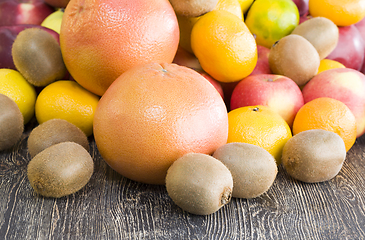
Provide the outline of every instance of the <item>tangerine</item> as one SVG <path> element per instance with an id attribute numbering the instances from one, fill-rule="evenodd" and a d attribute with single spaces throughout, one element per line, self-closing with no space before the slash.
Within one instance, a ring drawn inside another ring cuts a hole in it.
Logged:
<path id="1" fill-rule="evenodd" d="M 249 106 L 237 108 L 228 112 L 229 129 L 227 142 L 242 142 L 252 144 L 263 148 L 266 150 L 275 158 L 277 165 L 280 165 L 282 150 L 285 144 L 292 136 L 291 129 L 284 119 L 277 113 L 273 110 L 266 106 L 258 105 L 253 106 Z"/>
<path id="2" fill-rule="evenodd" d="M 324 130 L 331 131 L 337 134 L 344 140 L 345 146 L 347 151 L 352 147 L 355 142 L 356 138 L 356 121 L 355 117 L 349 108 L 342 102 L 336 99 L 327 97 L 321 97 L 310 101 L 306 103 L 301 107 L 297 113 L 293 123 L 293 133 L 294 135 L 307 130 L 316 129 L 320 129 Z"/>
<path id="3" fill-rule="evenodd" d="M 331 20 L 338 26 L 349 26 L 355 24 L 361 20 L 365 17 L 365 0 L 350 0 L 352 1 L 346 0 L 309 0 L 308 4 L 309 10 L 310 15 L 314 17 L 319 17 L 317 16 L 325 17 Z"/>
<path id="4" fill-rule="evenodd" d="M 220 146 L 227 142 L 228 130 L 227 110 L 223 100 L 219 93 L 209 81 L 192 69 L 174 64 L 162 63 L 164 64 L 151 63 L 138 66 L 128 70 L 116 79 L 101 98 L 94 116 L 94 135 L 96 144 L 101 155 L 112 168 L 127 178 L 140 182 L 151 184 L 164 184 L 166 173 L 171 164 L 177 159 L 185 154 L 190 152 L 211 154 Z"/>

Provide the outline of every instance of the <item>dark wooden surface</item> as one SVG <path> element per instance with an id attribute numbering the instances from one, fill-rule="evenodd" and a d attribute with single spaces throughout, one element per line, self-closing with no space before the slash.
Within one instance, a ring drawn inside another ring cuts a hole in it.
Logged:
<path id="1" fill-rule="evenodd" d="M 146 239 L 344 239 L 365 239 L 365 136 L 358 139 L 348 154 L 344 165 L 338 176 L 328 182 L 313 184 L 301 183 L 290 178 L 281 166 L 275 183 L 268 192 L 255 199 L 234 199 L 219 211 L 209 216 L 197 216 L 185 212 L 175 205 L 168 196 L 165 187 L 142 184 L 124 178 L 111 169 L 103 160 L 98 152 L 94 140 L 90 138 L 91 154 L 95 163 L 95 171 L 87 186 L 75 194 L 58 199 L 44 198 L 34 193 L 27 178 L 26 170 L 30 157 L 26 148 L 27 138 L 34 121 L 27 126 L 20 142 L 10 150 L 0 152 L 0 239 Z"/>

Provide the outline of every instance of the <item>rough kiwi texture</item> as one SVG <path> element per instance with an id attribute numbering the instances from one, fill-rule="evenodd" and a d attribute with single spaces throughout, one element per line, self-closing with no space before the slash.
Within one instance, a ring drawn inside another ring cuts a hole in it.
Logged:
<path id="1" fill-rule="evenodd" d="M 333 132 L 319 129 L 314 129 L 301 132 L 295 135 L 290 139 L 288 140 L 283 149 L 282 160 L 283 165 L 289 175 L 296 179 L 304 182 L 313 183 L 327 181 L 333 178 L 338 174 L 342 167 L 346 157 L 346 152 L 345 145 L 341 137 L 337 134 Z"/>
<path id="2" fill-rule="evenodd" d="M 88 183 L 94 171 L 94 163 L 89 153 L 79 144 L 72 142 L 64 142 L 52 146 L 44 150 L 35 156 L 28 164 L 27 173 L 29 181 L 35 192 L 46 197 L 58 198 L 72 194 L 78 191 Z"/>
<path id="3" fill-rule="evenodd" d="M 202 15 L 213 10 L 216 6 L 218 2 L 218 0 L 170 0 L 170 2 L 176 14 L 187 17 L 197 17 Z"/>
<path id="4" fill-rule="evenodd" d="M 223 163 L 209 155 L 198 153 L 188 153 L 175 161 L 168 170 L 166 177 L 166 187 L 168 194 L 175 203 L 177 205 L 184 210 L 193 214 L 200 215 L 208 215 L 217 211 L 231 200 L 231 195 L 233 187 L 233 179 L 231 173 Z"/>
<path id="5" fill-rule="evenodd" d="M 292 32 L 292 34 L 296 34 L 301 36 L 305 38 L 315 47 L 318 52 L 321 60 L 329 55 L 334 49 L 337 45 L 339 37 L 339 32 L 338 28 L 332 21 L 327 18 L 323 17 L 315 17 L 307 20 L 298 25 Z"/>
<path id="6" fill-rule="evenodd" d="M 19 108 L 15 102 L 10 98 L 4 94 L 0 94 L 0 151 L 2 151 L 10 148 L 17 143 L 20 139 L 23 133 L 24 129 L 24 121 L 23 116 Z"/>
<path id="7" fill-rule="evenodd" d="M 87 137 L 83 131 L 73 124 L 65 120 L 61 119 L 51 119 L 41 124 L 33 129 L 30 134 L 27 142 L 28 146 L 28 150 L 32 158 L 37 154 L 47 148 L 58 143 L 65 142 L 75 142 L 79 144 L 89 151 L 89 143 Z"/>
<path id="8" fill-rule="evenodd" d="M 231 172 L 233 179 L 233 187 L 232 197 L 241 198 L 255 198 L 268 191 L 274 182 L 278 171 L 277 165 L 274 157 L 269 152 L 262 148 L 253 144 L 233 142 L 223 145 L 216 150 L 213 156 L 225 164 Z"/>
<path id="9" fill-rule="evenodd" d="M 298 86 L 302 86 L 310 80 L 314 76 L 317 74 L 320 62 L 320 58 L 318 52 L 314 47 L 308 40 L 303 37 L 299 35 L 292 34 L 282 38 L 273 45 L 269 53 L 269 64 L 271 69 L 273 73 L 286 76 L 292 79 Z"/>
<path id="10" fill-rule="evenodd" d="M 63 61 L 60 45 L 52 35 L 43 29 L 35 28 L 29 28 L 20 32 L 15 39 L 12 48 L 12 53 L 14 64 L 17 69 L 24 77 L 28 82 L 35 86 L 45 86 L 56 80 L 62 79 L 65 75 L 67 70 Z"/>

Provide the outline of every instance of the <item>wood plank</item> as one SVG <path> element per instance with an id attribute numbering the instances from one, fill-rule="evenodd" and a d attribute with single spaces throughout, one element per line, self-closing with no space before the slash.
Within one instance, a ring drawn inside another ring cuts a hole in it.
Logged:
<path id="1" fill-rule="evenodd" d="M 340 173 L 332 180 L 322 183 L 308 184 L 293 180 L 280 166 L 278 175 L 273 185 L 268 192 L 255 199 L 233 199 L 230 203 L 214 214 L 207 216 L 199 216 L 186 213 L 176 206 L 168 196 L 165 187 L 138 183 L 125 178 L 114 171 L 103 161 L 92 138 L 90 138 L 90 152 L 95 162 L 95 171 L 87 186 L 75 194 L 58 199 L 44 198 L 34 193 L 27 178 L 26 169 L 30 158 L 26 146 L 27 137 L 31 128 L 29 125 L 20 142 L 12 150 L 0 152 L 0 239 L 214 239 L 365 239 L 365 136 L 358 139 L 353 148 L 349 151 L 344 165 Z"/>

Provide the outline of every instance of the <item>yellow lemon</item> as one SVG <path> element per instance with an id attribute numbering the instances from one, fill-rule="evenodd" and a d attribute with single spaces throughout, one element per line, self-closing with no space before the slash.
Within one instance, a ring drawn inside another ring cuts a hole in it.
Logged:
<path id="1" fill-rule="evenodd" d="M 62 9 L 60 9 L 52 13 L 45 18 L 41 24 L 41 26 L 46 27 L 53 30 L 58 33 L 60 33 L 60 30 L 63 16 L 64 12 Z"/>
<path id="2" fill-rule="evenodd" d="M 33 85 L 26 81 L 26 80 L 18 71 L 10 69 L 6 69 L 2 68 L 4 69 L 0 69 L 0 93 L 5 95 L 9 97 L 14 101 L 15 101 L 19 108 L 23 116 L 24 120 L 24 124 L 28 123 L 34 115 L 36 98 L 37 98 L 37 94 Z"/>
<path id="3" fill-rule="evenodd" d="M 249 75 L 255 67 L 257 62 L 257 47 L 254 37 L 241 19 L 235 15 L 229 12 L 221 10 L 214 10 L 202 16 L 201 16 L 194 26 L 191 35 L 191 44 L 194 54 L 198 59 L 204 71 L 217 80 L 221 82 L 235 82 L 240 80 Z"/>
<path id="4" fill-rule="evenodd" d="M 254 1 L 255 0 L 238 0 L 239 4 L 240 3 L 243 14 L 245 14 Z"/>
<path id="5" fill-rule="evenodd" d="M 94 115 L 99 99 L 99 97 L 80 86 L 77 82 L 68 80 L 63 80 L 61 81 L 57 81 L 48 85 L 40 92 L 35 105 L 35 113 L 38 123 L 41 124 L 48 120 L 57 118 L 66 120 L 80 128 L 89 137 L 93 131 L 93 121 Z"/>

